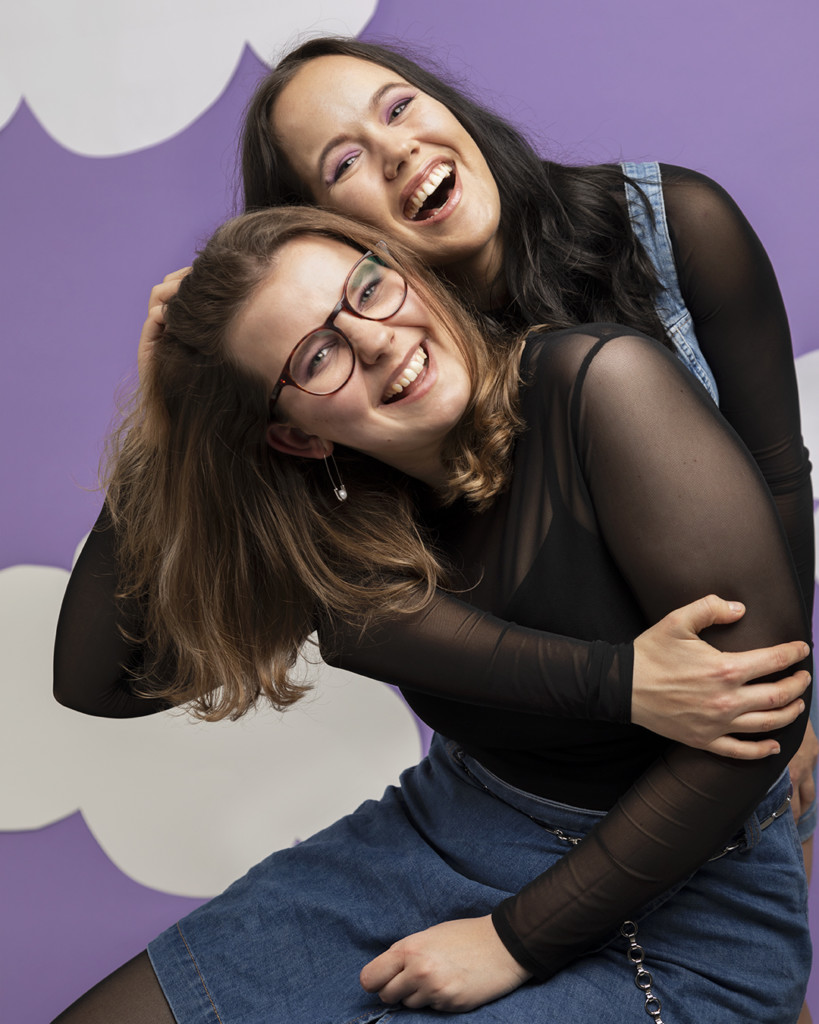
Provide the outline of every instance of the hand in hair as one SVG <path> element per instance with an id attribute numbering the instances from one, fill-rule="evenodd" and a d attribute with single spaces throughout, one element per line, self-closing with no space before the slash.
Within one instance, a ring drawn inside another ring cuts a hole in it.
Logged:
<path id="1" fill-rule="evenodd" d="M 377 994 L 387 1004 L 401 1003 L 411 1009 L 428 1006 L 437 1011 L 465 1012 L 490 1002 L 516 989 L 532 976 L 509 953 L 498 936 L 490 916 L 444 922 L 404 938 L 366 965 L 361 972 L 360 981 L 366 991 Z"/>
<path id="2" fill-rule="evenodd" d="M 176 294 L 180 282 L 192 269 L 188 266 L 175 271 L 165 276 L 162 283 L 155 285 L 150 292 L 148 316 L 143 325 L 138 346 L 137 363 L 140 380 L 143 380 L 146 369 L 149 364 L 154 343 L 162 336 L 165 324 L 164 315 L 166 306 L 171 297 Z"/>
<path id="3" fill-rule="evenodd" d="M 776 681 L 746 685 L 749 681 L 776 673 L 805 658 L 810 650 L 802 640 L 747 652 L 722 652 L 708 645 L 698 634 L 711 626 L 735 622 L 745 614 L 745 606 L 710 595 L 670 613 L 635 640 L 631 722 L 691 747 L 705 749 L 719 755 L 748 760 L 759 759 L 779 752 L 779 745 L 774 738 L 737 739 L 732 733 L 764 733 L 792 723 L 805 708 L 801 697 L 811 680 L 805 670 Z"/>

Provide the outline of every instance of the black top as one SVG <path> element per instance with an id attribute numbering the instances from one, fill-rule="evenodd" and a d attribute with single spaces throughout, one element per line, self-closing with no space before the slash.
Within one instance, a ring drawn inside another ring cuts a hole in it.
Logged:
<path id="1" fill-rule="evenodd" d="M 623 641 L 676 607 L 706 592 L 729 593 L 748 605 L 741 622 L 708 631 L 722 649 L 739 650 L 809 635 L 799 589 L 777 513 L 755 464 L 702 389 L 672 355 L 648 338 L 624 334 L 622 328 L 598 326 L 540 336 L 527 344 L 523 367 L 532 381 L 523 391 L 523 413 L 529 429 L 516 444 L 512 488 L 480 517 L 456 511 L 441 524 L 443 547 L 459 557 L 475 605 L 525 624 L 581 637 Z M 413 707 L 433 728 L 461 741 L 467 751 L 501 778 L 525 790 L 574 806 L 612 810 L 581 845 L 494 913 L 499 933 L 517 959 L 535 973 L 548 975 L 613 930 L 636 909 L 697 868 L 738 829 L 798 748 L 808 713 L 778 734 L 783 753 L 757 762 L 734 761 L 670 743 L 635 726 L 581 722 L 485 708 L 404 690 Z"/>

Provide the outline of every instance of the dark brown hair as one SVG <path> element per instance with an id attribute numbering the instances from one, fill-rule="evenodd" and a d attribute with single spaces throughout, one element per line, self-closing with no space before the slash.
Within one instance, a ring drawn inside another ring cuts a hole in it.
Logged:
<path id="1" fill-rule="evenodd" d="M 247 109 L 242 136 L 241 155 L 245 210 L 313 201 L 293 171 L 270 122 L 273 105 L 285 86 L 307 62 L 327 54 L 348 56 L 386 67 L 446 106 L 468 132 L 481 151 L 498 186 L 501 202 L 500 234 L 503 248 L 502 289 L 512 300 L 504 317 L 518 330 L 537 324 L 566 327 L 588 322 L 624 322 L 668 343 L 652 302 L 660 287 L 652 263 L 632 231 L 624 196 L 625 175 L 617 165 L 575 167 L 542 160 L 516 128 L 398 50 L 348 38 L 327 37 L 310 40 L 292 51 L 261 81 Z"/>

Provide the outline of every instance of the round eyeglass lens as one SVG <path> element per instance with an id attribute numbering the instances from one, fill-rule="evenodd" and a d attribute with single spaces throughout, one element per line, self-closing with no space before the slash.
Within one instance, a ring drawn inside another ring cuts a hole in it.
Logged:
<path id="1" fill-rule="evenodd" d="M 342 387 L 351 376 L 354 364 L 354 356 L 349 344 L 344 336 L 334 329 L 324 328 L 313 332 L 302 340 L 293 353 L 290 364 L 290 375 L 299 387 L 315 395 L 324 395 L 332 393 Z"/>
<path id="2" fill-rule="evenodd" d="M 368 255 L 355 266 L 348 279 L 345 292 L 346 301 L 356 314 L 366 319 L 375 320 L 387 319 L 399 310 L 405 299 L 407 290 L 407 283 L 400 273 L 386 266 L 374 255 Z"/>

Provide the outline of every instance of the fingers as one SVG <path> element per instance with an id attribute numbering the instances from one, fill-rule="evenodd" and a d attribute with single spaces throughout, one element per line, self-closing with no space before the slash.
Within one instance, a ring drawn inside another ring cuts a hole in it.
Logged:
<path id="1" fill-rule="evenodd" d="M 371 961 L 361 970 L 359 980 L 365 991 L 372 993 L 379 992 L 394 978 L 403 970 L 403 957 L 398 954 L 391 948 Z"/>
<path id="2" fill-rule="evenodd" d="M 754 712 L 741 716 L 732 727 L 732 732 L 747 733 L 766 733 L 774 731 L 790 724 L 804 712 L 805 708 L 804 702 L 800 700 L 774 712 Z"/>
<path id="3" fill-rule="evenodd" d="M 149 299 L 148 315 L 143 325 L 138 346 L 137 361 L 140 380 L 144 381 L 150 362 L 154 344 L 162 337 L 165 325 L 165 311 L 168 303 L 178 290 L 180 281 L 190 272 L 191 267 L 185 267 L 166 275 L 162 283 L 156 285 L 152 288 Z"/>
<path id="4" fill-rule="evenodd" d="M 151 291 L 149 301 L 149 311 L 156 308 L 165 306 L 170 299 L 178 290 L 180 282 L 190 271 L 191 267 L 185 267 L 166 275 L 162 282 L 154 286 Z"/>
<path id="5" fill-rule="evenodd" d="M 690 635 L 699 633 L 710 626 L 717 624 L 726 624 L 734 622 L 741 618 L 745 612 L 745 606 L 739 602 L 727 601 L 717 596 L 712 594 L 682 607 L 669 614 L 667 618 L 680 633 Z"/>
<path id="6" fill-rule="evenodd" d="M 168 274 L 163 278 L 163 282 L 179 281 L 190 273 L 192 266 L 186 266 Z"/>
<path id="7" fill-rule="evenodd" d="M 816 788 L 814 782 L 812 772 L 804 779 L 800 785 L 794 785 L 791 807 L 796 822 L 801 818 L 803 812 L 808 809 L 816 798 Z"/>
<path id="8" fill-rule="evenodd" d="M 366 967 L 361 973 L 360 978 L 362 986 L 366 991 L 377 995 L 382 1002 L 389 1005 L 401 1003 L 410 1008 L 426 1005 L 426 1001 L 418 991 L 416 983 L 407 973 L 397 966 L 384 970 L 380 969 L 376 980 L 367 974 L 367 985 L 364 981 Z"/>
<path id="9" fill-rule="evenodd" d="M 726 657 L 726 663 L 730 665 L 733 681 L 743 683 L 782 671 L 804 660 L 810 653 L 810 647 L 800 640 L 768 648 L 736 653 Z"/>
<path id="10" fill-rule="evenodd" d="M 753 731 L 753 727 L 747 724 L 743 727 L 740 719 L 753 712 L 775 712 L 793 705 L 804 694 L 811 682 L 811 675 L 805 671 L 799 671 L 791 676 L 769 683 L 761 683 L 749 686 L 742 686 L 735 694 L 736 703 L 735 720 L 731 724 L 732 731 L 739 729 L 746 732 Z M 794 712 L 793 716 L 782 724 L 790 724 L 801 712 L 801 708 Z"/>
<path id="11" fill-rule="evenodd" d="M 791 807 L 796 821 L 800 819 L 801 815 L 814 801 L 816 794 L 816 789 L 813 775 L 819 751 L 819 746 L 812 724 L 808 722 L 803 740 L 799 749 L 791 760 L 789 767 L 793 788 L 793 794 Z"/>
<path id="12" fill-rule="evenodd" d="M 703 748 L 720 756 L 733 758 L 739 760 L 757 760 L 780 753 L 780 745 L 774 740 L 743 740 L 730 736 L 723 736 Z"/>

